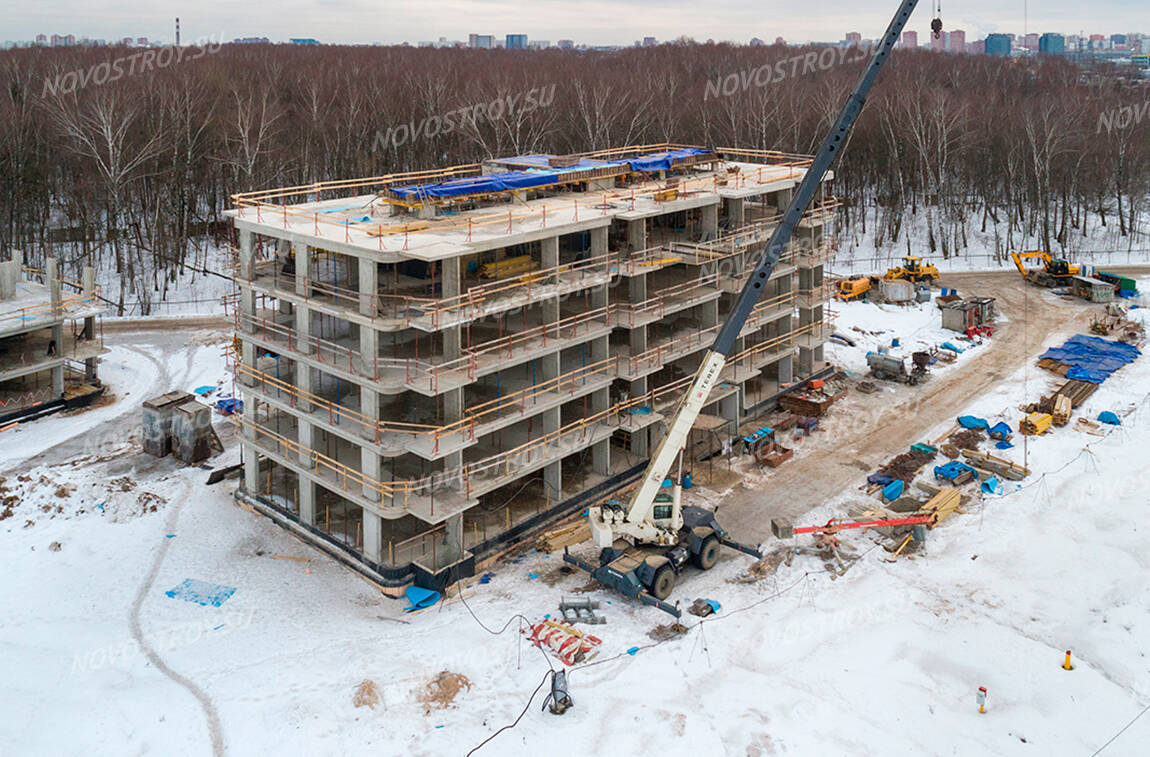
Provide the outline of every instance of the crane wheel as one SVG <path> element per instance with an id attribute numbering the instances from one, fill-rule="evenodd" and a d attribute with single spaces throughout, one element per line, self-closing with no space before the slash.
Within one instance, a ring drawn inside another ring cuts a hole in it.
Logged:
<path id="1" fill-rule="evenodd" d="M 718 560 L 720 544 L 716 536 L 712 534 L 704 539 L 697 554 L 692 556 L 696 565 L 703 570 L 708 570 L 712 568 Z"/>
<path id="2" fill-rule="evenodd" d="M 674 570 L 670 564 L 665 564 L 656 571 L 651 584 L 651 592 L 654 597 L 660 600 L 666 599 L 674 589 L 676 578 Z"/>

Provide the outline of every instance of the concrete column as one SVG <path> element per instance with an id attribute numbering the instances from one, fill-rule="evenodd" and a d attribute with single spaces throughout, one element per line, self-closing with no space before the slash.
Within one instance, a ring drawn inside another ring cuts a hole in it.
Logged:
<path id="1" fill-rule="evenodd" d="M 372 448 L 366 445 L 360 448 L 361 454 L 361 473 L 366 477 L 376 481 L 380 481 L 381 462 L 380 455 Z M 371 486 L 365 483 L 363 486 L 363 495 L 372 502 L 380 502 L 380 494 Z M 365 510 L 365 516 L 368 514 Z"/>
<path id="2" fill-rule="evenodd" d="M 450 554 L 455 556 L 456 560 L 461 559 L 463 550 L 463 513 L 459 513 L 449 517 L 445 522 L 445 539 L 447 548 Z"/>
<path id="3" fill-rule="evenodd" d="M 562 461 L 557 461 L 546 466 L 543 471 L 544 475 L 544 481 L 547 490 L 545 495 L 549 502 L 553 504 L 562 500 Z M 543 433 L 547 434 L 556 431 L 560 428 L 561 419 L 560 408 L 556 407 L 545 411 L 539 416 L 543 424 Z M 559 355 L 555 355 L 557 364 Z"/>
<path id="4" fill-rule="evenodd" d="M 302 411 L 309 412 L 312 408 L 311 404 L 303 395 L 312 393 L 312 368 L 304 363 L 297 362 L 295 368 L 295 386 L 299 390 L 301 395 L 297 400 L 297 408 Z"/>
<path id="5" fill-rule="evenodd" d="M 647 334 L 647 326 L 639 326 L 635 328 L 630 329 L 628 333 L 629 337 L 630 355 L 634 357 L 643 353 L 648 349 Z"/>
<path id="6" fill-rule="evenodd" d="M 718 235 L 718 213 L 719 207 L 717 203 L 711 205 L 707 205 L 700 208 L 701 214 L 701 231 L 703 241 L 709 241 L 715 239 Z"/>
<path id="7" fill-rule="evenodd" d="M 252 496 L 259 495 L 259 460 L 255 445 L 251 442 L 245 440 L 242 444 L 244 459 L 244 482 L 243 487 L 245 492 Z"/>
<path id="8" fill-rule="evenodd" d="M 442 298 L 445 299 L 456 297 L 462 294 L 462 282 L 460 260 L 459 256 L 438 261 L 441 274 L 441 280 Z"/>
<path id="9" fill-rule="evenodd" d="M 709 328 L 718 325 L 718 300 L 712 300 L 701 304 L 700 309 L 700 322 L 703 329 Z"/>
<path id="10" fill-rule="evenodd" d="M 632 433 L 631 438 L 631 453 L 640 458 L 645 458 L 649 455 L 648 440 L 648 432 L 647 428 L 643 428 Z M 647 388 L 647 378 L 644 377 L 631 382 L 629 391 L 632 398 L 640 397 L 646 394 Z"/>
<path id="11" fill-rule="evenodd" d="M 360 314 L 373 318 L 377 315 L 378 311 L 376 303 L 378 296 L 378 266 L 375 261 L 366 259 L 359 259 L 358 265 L 359 309 Z"/>
<path id="12" fill-rule="evenodd" d="M 312 354 L 310 338 L 311 334 L 311 308 L 304 304 L 297 304 L 295 307 L 295 329 L 298 338 L 295 346 L 298 351 L 304 354 Z"/>
<path id="13" fill-rule="evenodd" d="M 610 437 L 594 444 L 592 448 L 592 469 L 595 473 L 606 476 L 610 474 Z M 590 399 L 590 407 L 592 414 L 597 414 L 608 410 L 610 406 L 610 395 L 608 387 L 592 393 Z M 593 342 L 593 353 L 597 351 L 600 346 L 604 354 L 607 349 L 607 338 L 605 337 Z"/>
<path id="14" fill-rule="evenodd" d="M 590 230 L 590 257 L 595 258 L 605 255 L 608 251 L 608 226 L 601 226 Z"/>
<path id="15" fill-rule="evenodd" d="M 628 289 L 629 301 L 632 303 L 639 303 L 645 301 L 648 297 L 647 274 L 643 274 L 634 276 L 628 278 Z"/>
<path id="16" fill-rule="evenodd" d="M 745 224 L 745 200 L 742 198 L 728 198 L 726 201 L 728 218 L 732 228 L 737 228 Z"/>
<path id="17" fill-rule="evenodd" d="M 445 361 L 455 360 L 462 356 L 462 326 L 458 325 L 445 328 L 442 332 L 443 346 L 443 356 Z"/>
<path id="18" fill-rule="evenodd" d="M 363 554 L 366 559 L 374 563 L 380 563 L 382 558 L 382 520 L 380 516 L 364 508 L 362 512 L 363 544 Z"/>
<path id="19" fill-rule="evenodd" d="M 443 401 L 444 423 L 449 424 L 461 420 L 463 416 L 464 404 L 463 387 L 450 390 L 442 394 Z"/>
<path id="20" fill-rule="evenodd" d="M 372 368 L 378 354 L 378 332 L 369 326 L 363 325 L 359 325 L 359 349 L 363 362 L 365 370 L 369 376 L 374 375 Z"/>
<path id="21" fill-rule="evenodd" d="M 239 240 L 239 268 L 237 275 L 241 280 L 251 281 L 254 277 L 254 234 L 250 230 L 242 229 L 237 229 Z"/>
<path id="22" fill-rule="evenodd" d="M 647 248 L 646 218 L 628 221 L 627 232 L 628 246 L 632 251 L 637 252 L 641 251 Z"/>
<path id="23" fill-rule="evenodd" d="M 545 270 L 553 269 L 559 265 L 558 236 L 540 239 L 541 253 L 541 268 Z M 551 281 L 558 281 L 556 278 Z"/>
<path id="24" fill-rule="evenodd" d="M 305 245 L 300 245 L 295 248 L 295 293 L 300 296 L 306 298 L 309 294 L 309 283 L 311 276 L 311 266 L 312 248 Z"/>
<path id="25" fill-rule="evenodd" d="M 299 498 L 298 505 L 300 521 L 308 525 L 312 526 L 316 525 L 315 514 L 316 485 L 310 480 L 300 476 L 298 479 L 298 490 Z"/>

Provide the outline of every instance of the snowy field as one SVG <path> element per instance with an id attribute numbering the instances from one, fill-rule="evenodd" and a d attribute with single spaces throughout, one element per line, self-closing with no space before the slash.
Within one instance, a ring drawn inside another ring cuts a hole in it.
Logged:
<path id="1" fill-rule="evenodd" d="M 517 613 L 535 622 L 588 583 L 586 575 L 561 572 L 561 556 L 533 553 L 492 566 L 490 582 L 416 615 L 231 500 L 232 482 L 206 487 L 207 471 L 143 457 L 133 436 L 141 401 L 161 381 L 186 390 L 223 379 L 218 343 L 197 345 L 173 333 L 168 344 L 137 351 L 113 349 L 102 369 L 121 401 L 71 418 L 41 420 L 0 436 L 0 506 L 12 509 L 0 523 L 0 550 L 7 558 L 0 593 L 0 660 L 6 684 L 0 696 L 0 755 L 207 754 L 215 741 L 226 754 L 464 755 L 522 714 L 517 726 L 496 736 L 478 754 L 539 756 L 571 744 L 583 753 L 779 755 L 1091 755 L 1150 705 L 1150 544 L 1143 467 L 1150 442 L 1150 359 L 1144 357 L 1114 374 L 1077 414 L 1090 418 L 1112 409 L 1124 424 L 1102 438 L 1064 428 L 997 454 L 1028 463 L 1036 474 L 999 496 L 980 496 L 930 534 L 923 551 L 892 564 L 865 532 L 843 536 L 846 571 L 804 548 L 758 580 L 740 581 L 753 560 L 728 551 L 713 571 L 688 573 L 673 596 L 685 605 L 699 596 L 720 602 L 720 612 L 706 621 L 684 613 L 687 634 L 657 643 L 648 634 L 671 617 L 594 587 L 585 595 L 600 600 L 608 624 L 589 628 L 603 642 L 599 656 L 569 672 L 574 707 L 560 718 L 541 710 L 543 695 L 531 696 L 555 663 L 520 638 Z M 933 304 L 921 312 L 843 306 L 835 330 L 855 336 L 851 324 L 908 342 L 935 342 Z M 969 405 L 968 413 L 1017 425 L 1019 405 L 1057 381 L 1031 364 L 1025 384 L 1018 374 Z M 182 601 L 164 593 L 190 578 L 237 589 L 219 608 Z M 1145 755 L 1150 727 L 1148 715 L 1113 740 L 1103 755 Z M 428 683 L 445 670 L 468 681 L 448 704 L 428 694 Z M 808 516 L 812 524 L 867 500 L 854 489 Z M 368 679 L 380 694 L 374 707 L 355 707 L 354 692 Z M 987 714 L 978 714 L 977 687 L 988 688 Z M 715 503 L 722 493 L 697 489 L 690 494 Z M 1067 648 L 1074 652 L 1074 671 L 1060 668 Z M 234 461 L 231 449 L 212 465 Z"/>

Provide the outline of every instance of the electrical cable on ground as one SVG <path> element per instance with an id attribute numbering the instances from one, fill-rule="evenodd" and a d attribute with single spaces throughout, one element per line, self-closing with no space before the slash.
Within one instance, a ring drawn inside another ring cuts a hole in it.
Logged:
<path id="1" fill-rule="evenodd" d="M 469 757 L 491 741 L 501 733 L 516 727 L 527 712 L 532 704 L 534 699 L 553 674 L 553 671 L 548 671 L 533 692 L 519 715 L 512 723 L 505 725 L 490 735 L 483 741 L 473 748 L 467 753 L 467 757 Z"/>
<path id="2" fill-rule="evenodd" d="M 1090 757 L 1095 757 L 1105 749 L 1138 720 L 1150 710 L 1150 704 L 1144 709 L 1096 751 Z"/>

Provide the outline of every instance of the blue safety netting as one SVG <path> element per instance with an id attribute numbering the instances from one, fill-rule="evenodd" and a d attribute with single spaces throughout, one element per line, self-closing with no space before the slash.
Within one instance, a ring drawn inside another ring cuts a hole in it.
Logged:
<path id="1" fill-rule="evenodd" d="M 1066 375 L 1068 379 L 1086 381 L 1099 384 L 1106 380 L 1112 373 L 1140 356 L 1140 351 L 1134 346 L 1091 336 L 1076 335 L 1059 347 L 1050 349 L 1041 355 L 1039 359 L 1050 359 L 1071 366 Z"/>

